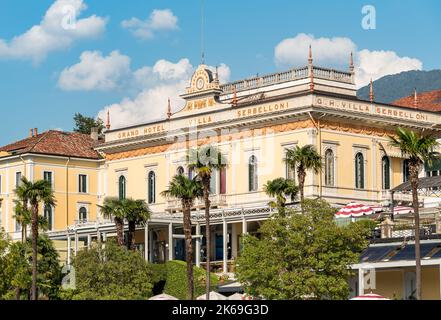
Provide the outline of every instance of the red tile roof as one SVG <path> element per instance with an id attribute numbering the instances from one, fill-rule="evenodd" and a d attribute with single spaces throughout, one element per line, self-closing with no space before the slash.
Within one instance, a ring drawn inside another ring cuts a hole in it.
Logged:
<path id="1" fill-rule="evenodd" d="M 93 149 L 99 143 L 91 138 L 90 135 L 72 132 L 65 132 L 53 130 L 50 130 L 37 135 L 36 136 L 27 138 L 5 146 L 0 147 L 0 152 L 7 152 L 13 155 L 27 153 L 52 155 L 67 156 L 79 158 L 96 159 L 100 159 L 102 158 L 98 152 Z"/>
<path id="2" fill-rule="evenodd" d="M 418 104 L 417 109 L 421 110 L 437 112 L 441 112 L 441 90 L 436 90 L 432 91 L 419 93 L 417 95 L 418 100 Z M 414 108 L 414 94 L 408 97 L 402 98 L 391 103 L 403 107 Z"/>

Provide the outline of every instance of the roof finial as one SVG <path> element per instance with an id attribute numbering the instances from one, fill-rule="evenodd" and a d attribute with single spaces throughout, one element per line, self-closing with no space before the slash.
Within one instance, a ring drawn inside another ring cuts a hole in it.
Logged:
<path id="1" fill-rule="evenodd" d="M 313 93 L 314 91 L 314 71 L 312 66 L 311 65 L 310 78 L 310 92 Z"/>
<path id="2" fill-rule="evenodd" d="M 372 78 L 371 77 L 370 84 L 370 95 L 369 93 L 370 102 L 373 102 L 374 100 L 374 91 Z"/>
<path id="3" fill-rule="evenodd" d="M 106 129 L 109 130 L 110 130 L 111 126 L 110 121 L 110 109 L 109 111 L 108 109 L 107 114 Z"/>
<path id="4" fill-rule="evenodd" d="M 308 64 L 311 65 L 312 65 L 313 61 L 312 52 L 312 47 L 313 46 L 309 45 L 309 53 Z"/>
<path id="5" fill-rule="evenodd" d="M 215 79 L 216 82 L 219 82 L 219 79 L 218 66 L 216 66 Z"/>
<path id="6" fill-rule="evenodd" d="M 352 74 L 354 71 L 354 62 L 353 57 L 353 53 L 351 50 L 350 57 L 349 66 L 349 70 Z"/>
<path id="7" fill-rule="evenodd" d="M 171 103 L 170 98 L 168 98 L 168 102 L 167 113 L 167 118 L 170 119 L 172 115 L 171 108 Z"/>
<path id="8" fill-rule="evenodd" d="M 418 89 L 414 88 L 414 108 L 417 109 L 418 107 L 418 97 L 417 90 Z"/>
<path id="9" fill-rule="evenodd" d="M 233 95 L 232 104 L 233 106 L 237 106 L 238 101 L 237 100 L 237 93 L 236 86 L 233 86 Z"/>

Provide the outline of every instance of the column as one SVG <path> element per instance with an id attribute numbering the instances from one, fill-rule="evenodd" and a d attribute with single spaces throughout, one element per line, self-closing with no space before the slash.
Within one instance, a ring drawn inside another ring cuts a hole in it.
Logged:
<path id="1" fill-rule="evenodd" d="M 196 225 L 196 244 L 195 248 L 196 266 L 199 267 L 200 267 L 201 246 L 201 240 L 200 236 L 201 232 L 200 224 L 198 222 Z"/>
<path id="2" fill-rule="evenodd" d="M 69 234 L 67 234 L 67 265 L 69 265 L 70 267 L 71 261 L 71 238 Z"/>
<path id="3" fill-rule="evenodd" d="M 243 236 L 247 234 L 247 222 L 245 218 L 243 218 L 242 227 L 242 232 Z"/>
<path id="4" fill-rule="evenodd" d="M 228 231 L 227 227 L 228 227 L 226 220 L 224 220 L 223 223 L 223 272 L 226 273 L 228 272 L 228 247 L 227 249 L 228 241 L 228 235 L 227 231 Z"/>
<path id="5" fill-rule="evenodd" d="M 154 255 L 153 252 L 154 248 L 153 235 L 153 229 L 152 232 L 149 232 L 149 261 L 153 262 L 154 258 L 153 259 Z"/>
<path id="6" fill-rule="evenodd" d="M 88 234 L 87 237 L 87 248 L 90 249 L 91 247 L 92 238 L 91 234 Z"/>
<path id="7" fill-rule="evenodd" d="M 173 224 L 171 223 L 169 223 L 169 232 L 168 249 L 168 256 L 169 261 L 173 260 L 174 258 L 174 254 L 173 237 Z"/>
<path id="8" fill-rule="evenodd" d="M 74 255 L 76 256 L 78 252 L 78 234 L 77 230 L 75 230 L 74 241 Z"/>
<path id="9" fill-rule="evenodd" d="M 358 295 L 364 295 L 364 270 L 360 265 L 358 272 Z"/>
<path id="10" fill-rule="evenodd" d="M 149 234 L 148 230 L 149 226 L 148 227 L 148 222 L 145 223 L 144 232 L 144 257 L 146 261 L 149 261 Z"/>
<path id="11" fill-rule="evenodd" d="M 236 223 L 232 224 L 232 236 L 231 240 L 232 254 L 232 258 L 236 259 L 238 256 L 238 251 L 239 245 L 237 239 L 237 229 L 238 225 L 239 224 Z"/>

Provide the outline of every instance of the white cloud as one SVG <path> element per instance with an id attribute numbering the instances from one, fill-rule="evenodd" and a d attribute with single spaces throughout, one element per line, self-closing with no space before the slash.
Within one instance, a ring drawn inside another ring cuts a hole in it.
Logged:
<path id="1" fill-rule="evenodd" d="M 281 67 L 294 66 L 298 67 L 307 65 L 309 45 L 312 45 L 313 53 L 314 63 L 325 66 L 330 64 L 335 65 L 340 65 L 347 64 L 349 60 L 349 54 L 356 51 L 356 46 L 354 42 L 348 38 L 339 37 L 329 38 L 314 38 L 314 36 L 302 33 L 295 36 L 297 37 L 285 39 L 278 44 L 275 49 L 275 61 L 277 66 Z"/>
<path id="2" fill-rule="evenodd" d="M 151 14 L 148 19 L 144 21 L 134 17 L 128 20 L 124 20 L 121 24 L 123 28 L 128 29 L 136 37 L 142 40 L 148 40 L 153 38 L 156 31 L 161 31 L 174 30 L 178 29 L 178 19 L 173 13 L 170 9 L 158 10 L 160 9 L 155 9 Z"/>
<path id="3" fill-rule="evenodd" d="M 184 105 L 184 100 L 178 96 L 185 92 L 185 88 L 189 85 L 190 78 L 195 70 L 188 59 L 182 59 L 176 63 L 165 60 L 159 60 L 152 66 L 147 66 L 139 69 L 133 72 L 133 83 L 142 88 L 138 95 L 134 99 L 126 98 L 119 103 L 104 107 L 98 114 L 98 117 L 105 119 L 108 110 L 110 110 L 112 128 L 126 127 L 131 125 L 165 118 L 168 104 L 168 98 L 170 98 L 173 111 L 179 111 Z M 221 64 L 218 69 L 221 82 L 225 82 L 229 80 L 230 70 L 227 65 Z M 210 66 L 211 71 L 216 68 Z"/>
<path id="4" fill-rule="evenodd" d="M 79 19 L 80 14 L 88 8 L 83 0 L 57 0 L 52 4 L 39 24 L 32 27 L 24 33 L 15 37 L 8 41 L 0 38 L 0 58 L 13 59 L 19 59 L 32 60 L 35 64 L 45 59 L 49 53 L 62 50 L 68 48 L 77 40 L 95 38 L 102 34 L 105 30 L 107 19 L 93 15 L 87 18 Z"/>
<path id="5" fill-rule="evenodd" d="M 309 44 L 312 46 L 314 64 L 324 67 L 348 68 L 349 56 L 350 52 L 354 52 L 354 60 L 356 71 L 356 83 L 357 87 L 361 87 L 369 83 L 370 79 L 376 80 L 386 75 L 399 73 L 405 71 L 422 69 L 422 63 L 419 59 L 398 56 L 394 51 L 372 51 L 365 49 L 358 51 L 357 46 L 351 39 L 342 37 L 326 38 L 316 38 L 312 35 L 301 33 L 295 37 L 282 40 L 275 48 L 275 62 L 278 67 L 294 67 L 304 66 L 307 64 Z"/>
<path id="6" fill-rule="evenodd" d="M 358 52 L 357 59 L 356 82 L 359 87 L 369 84 L 371 77 L 374 81 L 384 76 L 412 70 L 421 70 L 423 66 L 422 62 L 418 59 L 406 57 L 399 57 L 394 51 L 370 51 L 365 49 Z"/>
<path id="7" fill-rule="evenodd" d="M 61 89 L 70 91 L 75 90 L 101 90 L 103 91 L 117 89 L 124 83 L 131 74 L 130 65 L 130 59 L 128 56 L 122 55 L 117 51 L 112 52 L 104 58 L 101 52 L 97 51 L 84 51 L 80 57 L 80 62 L 70 67 L 64 69 L 61 73 L 59 79 L 58 84 Z"/>

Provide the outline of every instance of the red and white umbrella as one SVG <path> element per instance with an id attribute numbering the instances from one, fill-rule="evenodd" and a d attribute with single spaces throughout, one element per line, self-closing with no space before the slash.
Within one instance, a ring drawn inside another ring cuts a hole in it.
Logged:
<path id="1" fill-rule="evenodd" d="M 374 213 L 383 211 L 382 207 L 378 206 L 367 205 L 359 203 L 352 202 L 342 208 L 336 213 L 336 217 L 339 218 L 351 218 L 365 216 L 374 214 Z"/>
<path id="2" fill-rule="evenodd" d="M 398 206 L 393 208 L 394 215 L 407 214 L 414 213 L 414 209 L 411 207 Z"/>
<path id="3" fill-rule="evenodd" d="M 349 300 L 390 300 L 380 295 L 371 293 L 369 294 L 361 295 L 353 298 Z"/>

